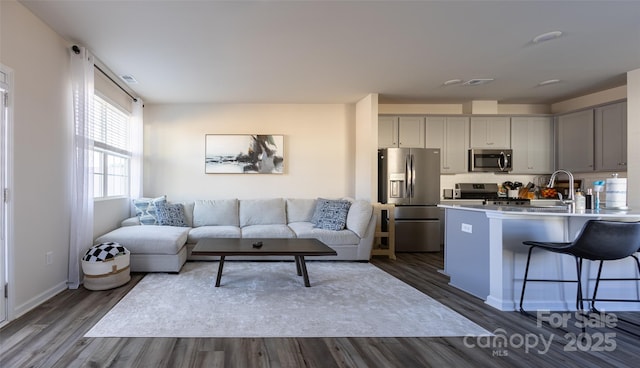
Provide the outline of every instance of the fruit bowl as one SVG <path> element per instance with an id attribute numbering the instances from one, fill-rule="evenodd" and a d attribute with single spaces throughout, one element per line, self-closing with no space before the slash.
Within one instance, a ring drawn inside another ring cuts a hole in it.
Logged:
<path id="1" fill-rule="evenodd" d="M 540 193 L 541 198 L 550 199 L 557 199 L 558 197 L 558 193 L 556 189 L 554 188 L 541 188 L 539 193 Z"/>

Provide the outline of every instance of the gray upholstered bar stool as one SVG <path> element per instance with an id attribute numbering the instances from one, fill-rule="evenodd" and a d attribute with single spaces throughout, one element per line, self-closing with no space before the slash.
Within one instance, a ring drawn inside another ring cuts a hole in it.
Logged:
<path id="1" fill-rule="evenodd" d="M 640 272 L 640 264 L 635 254 L 640 248 L 640 222 L 629 222 L 594 220 L 589 220 L 585 224 L 573 242 L 548 242 L 524 241 L 523 244 L 528 245 L 529 249 L 519 306 L 522 313 L 526 313 L 522 306 L 527 282 L 577 282 L 576 309 L 584 312 L 584 301 L 591 301 L 592 310 L 596 297 L 597 289 L 601 279 L 602 263 L 606 261 L 623 259 L 631 256 L 635 259 Z M 528 275 L 532 251 L 537 248 L 547 251 L 570 255 L 576 259 L 576 280 L 550 279 L 529 279 Z M 584 298 L 581 279 L 583 259 L 600 262 L 593 298 Z M 602 279 L 602 281 L 609 280 L 639 280 L 637 279 Z M 597 299 L 603 301 L 615 301 L 610 299 Z M 640 301 L 638 300 L 614 300 L 618 301 Z"/>

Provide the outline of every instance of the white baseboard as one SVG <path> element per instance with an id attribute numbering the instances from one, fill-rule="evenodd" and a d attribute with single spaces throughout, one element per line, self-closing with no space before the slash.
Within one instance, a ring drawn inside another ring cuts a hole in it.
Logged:
<path id="1" fill-rule="evenodd" d="M 66 280 L 41 293 L 32 298 L 26 302 L 14 308 L 13 313 L 9 314 L 10 321 L 16 319 L 30 311 L 48 300 L 63 291 L 67 289 L 67 285 Z"/>

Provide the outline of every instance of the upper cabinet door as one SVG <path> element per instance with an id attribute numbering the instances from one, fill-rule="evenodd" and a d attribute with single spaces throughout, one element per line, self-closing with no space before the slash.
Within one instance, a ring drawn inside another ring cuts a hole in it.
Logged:
<path id="1" fill-rule="evenodd" d="M 398 126 L 399 136 L 399 142 L 398 147 L 403 148 L 425 148 L 425 121 L 424 117 L 400 117 Z"/>
<path id="2" fill-rule="evenodd" d="M 525 174 L 548 174 L 554 171 L 554 139 L 553 122 L 551 118 L 545 117 L 513 117 L 511 120 L 511 139 L 513 154 L 513 169 L 512 173 Z"/>
<path id="3" fill-rule="evenodd" d="M 600 107 L 595 109 L 595 143 L 594 147 L 595 157 L 595 169 L 599 171 L 627 171 L 627 103 L 623 102 Z"/>
<path id="4" fill-rule="evenodd" d="M 510 117 L 471 117 L 470 123 L 471 131 L 471 148 L 493 148 L 497 149 L 504 148 L 511 148 L 510 121 Z"/>
<path id="5" fill-rule="evenodd" d="M 383 116 L 379 117 L 378 124 L 378 148 L 391 148 L 398 147 L 398 117 L 387 117 Z"/>
<path id="6" fill-rule="evenodd" d="M 556 168 L 561 169 L 578 172 L 589 172 L 594 170 L 594 114 L 593 109 L 586 110 L 559 116 L 557 119 L 557 140 L 556 149 L 557 155 L 556 159 L 557 163 Z"/>
<path id="7" fill-rule="evenodd" d="M 425 145 L 429 148 L 441 148 L 441 174 L 467 173 L 467 155 L 469 136 L 469 117 L 449 117 L 431 116 L 426 118 L 425 127 Z"/>

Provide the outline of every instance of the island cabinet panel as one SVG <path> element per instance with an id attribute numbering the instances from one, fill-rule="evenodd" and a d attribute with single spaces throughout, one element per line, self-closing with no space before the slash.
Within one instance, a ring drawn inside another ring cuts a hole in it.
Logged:
<path id="1" fill-rule="evenodd" d="M 484 300 L 488 297 L 490 291 L 489 236 L 489 220 L 483 212 L 458 211 L 446 211 L 445 216 L 446 239 L 445 254 L 445 273 L 450 276 L 450 284 Z"/>
<path id="2" fill-rule="evenodd" d="M 513 154 L 513 169 L 512 173 L 523 174 L 549 174 L 553 172 L 554 168 L 554 137 L 553 122 L 551 118 L 547 117 L 513 117 L 511 120 L 511 138 Z"/>
<path id="3" fill-rule="evenodd" d="M 627 102 L 622 102 L 600 107 L 595 109 L 595 143 L 594 147 L 595 155 L 595 171 L 627 171 Z"/>
<path id="4" fill-rule="evenodd" d="M 506 149 L 511 148 L 510 121 L 510 117 L 471 117 L 470 127 L 471 131 L 470 135 L 471 141 L 471 148 Z"/>
<path id="5" fill-rule="evenodd" d="M 576 112 L 559 116 L 556 123 L 557 137 L 557 142 L 556 146 L 557 154 L 557 168 L 568 170 L 574 172 L 589 172 L 594 170 L 594 122 L 593 109 Z"/>
<path id="6" fill-rule="evenodd" d="M 428 116 L 425 122 L 425 146 L 429 148 L 441 148 L 441 174 L 447 174 L 466 173 L 468 165 L 467 161 L 468 157 L 467 153 L 469 146 L 469 117 L 458 117 Z"/>

